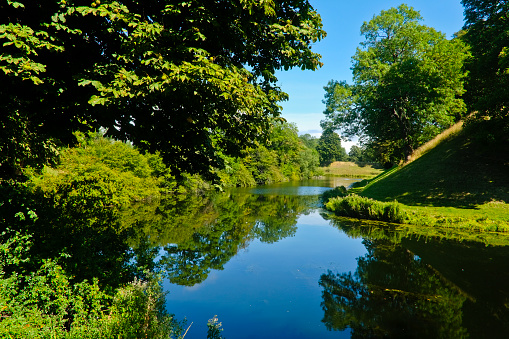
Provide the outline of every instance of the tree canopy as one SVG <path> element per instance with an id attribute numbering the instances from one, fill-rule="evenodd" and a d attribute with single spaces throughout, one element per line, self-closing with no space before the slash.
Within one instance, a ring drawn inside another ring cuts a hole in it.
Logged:
<path id="1" fill-rule="evenodd" d="M 506 140 L 509 133 L 509 115 L 508 111 L 509 99 L 509 7 L 506 1 L 498 0 L 494 1 L 462 0 L 465 10 L 465 22 L 463 39 L 469 44 L 472 57 L 465 66 L 469 72 L 469 77 L 466 85 L 467 93 L 465 98 L 471 112 L 481 112 L 476 116 L 487 124 L 492 138 Z"/>
<path id="2" fill-rule="evenodd" d="M 87 1 L 75 0 L 55 2 L 46 1 L 7 1 L 0 10 L 0 42 L 3 46 L 0 61 L 0 111 L 0 171 L 5 178 L 26 165 L 39 166 L 50 159 L 59 143 L 72 144 L 72 131 L 107 128 L 107 136 L 130 141 L 143 150 L 158 151 L 169 165 L 179 171 L 208 172 L 211 166 L 219 166 L 221 158 L 216 154 L 217 148 L 234 155 L 254 139 L 264 139 L 268 124 L 281 113 L 277 102 L 288 98 L 276 84 L 275 70 L 297 67 L 313 70 L 321 66 L 320 55 L 311 51 L 311 44 L 325 37 L 320 17 L 307 0 L 258 1 L 254 0 L 221 0 L 217 1 L 193 0 L 184 2 L 164 1 Z"/>
<path id="3" fill-rule="evenodd" d="M 318 143 L 316 147 L 319 157 L 320 166 L 329 166 L 332 162 L 346 160 L 347 156 L 345 149 L 341 146 L 341 140 L 338 134 L 334 132 L 330 129 L 326 129 L 319 138 Z"/>
<path id="4" fill-rule="evenodd" d="M 402 5 L 382 12 L 361 26 L 361 32 L 365 38 L 353 57 L 353 85 L 332 79 L 325 88 L 325 120 L 321 122 L 324 128 L 340 129 L 346 136 L 360 135 L 365 143 L 375 144 L 382 154 L 390 161 L 406 158 L 418 146 L 436 135 L 464 113 L 465 109 L 463 102 L 459 97 L 463 92 L 463 81 L 466 73 L 462 70 L 463 62 L 467 56 L 466 48 L 463 42 L 458 39 L 447 40 L 442 33 L 419 23 L 422 19 L 420 13 L 407 5 Z"/>

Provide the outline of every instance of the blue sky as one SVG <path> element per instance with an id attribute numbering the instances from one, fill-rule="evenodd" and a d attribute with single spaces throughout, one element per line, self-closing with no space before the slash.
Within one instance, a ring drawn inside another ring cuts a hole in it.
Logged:
<path id="1" fill-rule="evenodd" d="M 277 72 L 279 86 L 290 95 L 290 100 L 282 103 L 283 111 L 282 115 L 287 121 L 296 123 L 300 134 L 309 133 L 316 136 L 320 135 L 321 129 L 319 124 L 323 117 L 324 104 L 322 102 L 324 95 L 323 87 L 332 79 L 337 80 L 345 80 L 351 83 L 352 76 L 351 69 L 351 59 L 363 38 L 360 34 L 360 27 L 364 21 L 369 21 L 374 15 L 378 15 L 380 11 L 399 6 L 403 2 L 420 12 L 424 19 L 422 23 L 444 33 L 449 38 L 463 26 L 463 7 L 459 0 L 416 0 L 412 1 L 372 0 L 309 0 L 321 16 L 327 37 L 313 46 L 313 51 L 321 54 L 324 66 L 316 71 L 303 71 L 299 69 Z M 348 149 L 352 143 L 342 143 Z"/>

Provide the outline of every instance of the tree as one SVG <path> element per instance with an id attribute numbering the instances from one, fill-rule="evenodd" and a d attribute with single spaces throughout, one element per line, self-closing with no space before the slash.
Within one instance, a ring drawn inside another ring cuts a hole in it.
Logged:
<path id="1" fill-rule="evenodd" d="M 345 149 L 341 145 L 341 140 L 338 134 L 327 128 L 322 134 L 318 142 L 316 149 L 319 155 L 320 166 L 329 166 L 332 162 L 346 160 L 347 155 Z"/>
<path id="2" fill-rule="evenodd" d="M 405 5 L 382 12 L 370 21 L 362 24 L 361 31 L 365 38 L 353 57 L 353 75 L 354 85 L 332 80 L 324 88 L 326 92 L 324 102 L 326 104 L 325 119 L 322 123 L 323 128 L 340 129 L 347 138 L 359 134 L 363 142 L 379 145 L 391 161 L 407 158 L 416 147 L 432 138 L 465 112 L 464 102 L 459 97 L 463 92 L 463 80 L 466 74 L 462 69 L 463 62 L 467 55 L 465 44 L 458 39 L 447 40 L 443 34 L 429 27 L 419 24 L 422 18 L 419 12 Z"/>
<path id="3" fill-rule="evenodd" d="M 209 172 L 211 166 L 221 166 L 221 159 L 215 152 L 220 149 L 229 154 L 236 154 L 255 139 L 263 141 L 271 118 L 280 114 L 279 102 L 288 98 L 277 85 L 276 70 L 297 67 L 313 70 L 321 66 L 320 55 L 311 51 L 311 45 L 325 36 L 320 17 L 307 0 L 258 1 L 254 0 L 192 0 L 184 2 L 148 0 L 144 1 L 45 1 L 7 2 L 0 9 L 0 42 L 3 46 L 0 58 L 0 111 L 0 171 L 3 177 L 10 177 L 26 165 L 39 166 L 50 159 L 58 144 L 73 144 L 72 131 L 106 128 L 108 136 L 121 140 L 129 140 L 144 151 L 160 151 L 167 164 L 177 171 Z"/>
<path id="4" fill-rule="evenodd" d="M 484 124 L 490 137 L 499 140 L 506 140 L 509 133 L 509 43 L 509 31 L 508 18 L 509 8 L 506 1 L 497 0 L 495 1 L 461 0 L 465 10 L 465 22 L 464 31 L 461 38 L 467 42 L 470 47 L 472 58 L 467 61 L 466 68 L 470 71 L 466 87 L 467 91 L 466 100 L 469 110 L 473 112 L 479 112 L 476 117 Z"/>
<path id="5" fill-rule="evenodd" d="M 300 136 L 299 137 L 299 138 L 305 146 L 311 149 L 316 149 L 316 148 L 318 144 L 318 138 L 313 136 L 308 133 L 305 134 Z"/>

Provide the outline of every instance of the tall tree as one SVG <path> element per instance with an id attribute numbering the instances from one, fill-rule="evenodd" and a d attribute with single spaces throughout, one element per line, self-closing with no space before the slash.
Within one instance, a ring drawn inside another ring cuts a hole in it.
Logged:
<path id="1" fill-rule="evenodd" d="M 461 0 L 465 10 L 465 33 L 462 37 L 470 46 L 472 57 L 467 64 L 469 75 L 466 86 L 467 90 L 466 100 L 470 111 L 477 111 L 481 113 L 476 116 L 486 124 L 492 135 L 498 139 L 507 139 L 509 134 L 509 6 L 508 1 L 498 0 Z"/>
<path id="2" fill-rule="evenodd" d="M 401 5 L 383 12 L 361 26 L 361 32 L 365 38 L 353 57 L 353 75 L 354 85 L 349 85 L 345 82 L 330 81 L 325 88 L 325 118 L 321 127 L 339 129 L 347 136 L 360 135 L 367 142 L 379 145 L 392 161 L 408 157 L 414 149 L 440 132 L 463 114 L 465 110 L 463 102 L 459 97 L 463 92 L 463 80 L 465 76 L 462 66 L 467 54 L 465 45 L 459 39 L 447 40 L 443 34 L 419 23 L 422 19 L 420 13 L 407 5 Z"/>
<path id="3" fill-rule="evenodd" d="M 322 134 L 318 141 L 316 149 L 318 151 L 319 157 L 320 166 L 326 166 L 330 165 L 333 161 L 341 161 L 346 160 L 347 156 L 345 149 L 341 146 L 341 140 L 338 134 L 329 129 L 325 129 Z"/>
<path id="4" fill-rule="evenodd" d="M 313 70 L 321 65 L 319 55 L 311 51 L 311 44 L 325 36 L 320 17 L 307 0 L 241 0 L 139 1 L 83 0 L 46 1 L 6 1 L 0 8 L 0 42 L 2 49 L 0 60 L 0 171 L 4 177 L 23 166 L 40 164 L 50 157 L 56 143 L 72 143 L 72 131 L 106 127 L 108 136 L 131 141 L 143 150 L 158 150 L 172 169 L 206 173 L 212 165 L 220 166 L 220 160 L 215 151 L 219 148 L 234 155 L 254 139 L 264 139 L 271 118 L 280 114 L 278 102 L 288 97 L 276 84 L 275 70 L 296 67 Z"/>

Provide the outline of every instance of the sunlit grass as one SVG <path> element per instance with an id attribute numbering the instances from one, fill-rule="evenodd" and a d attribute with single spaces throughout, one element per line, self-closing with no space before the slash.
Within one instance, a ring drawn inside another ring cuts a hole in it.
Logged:
<path id="1" fill-rule="evenodd" d="M 455 124 L 443 132 L 414 151 L 411 155 L 406 162 L 406 164 L 410 163 L 419 158 L 426 153 L 433 149 L 438 145 L 444 141 L 457 134 L 462 130 L 463 125 L 463 121 L 460 121 Z"/>
<path id="2" fill-rule="evenodd" d="M 472 232 L 509 232 L 509 204 L 494 201 L 478 206 L 473 209 L 464 209 L 452 207 L 442 207 L 402 206 L 402 210 L 406 211 L 409 218 L 408 223 L 417 226 L 427 226 L 443 228 L 455 228 Z"/>
<path id="3" fill-rule="evenodd" d="M 473 129 L 465 130 L 459 122 L 445 132 L 416 151 L 408 162 L 385 172 L 369 180 L 363 180 L 362 185 L 349 191 L 369 198 L 381 201 L 398 201 L 408 216 L 405 227 L 421 229 L 420 233 L 457 234 L 461 233 L 463 238 L 484 238 L 489 234 L 509 233 L 509 155 L 505 146 L 489 147 L 476 141 Z"/>
<path id="4" fill-rule="evenodd" d="M 367 163 L 345 162 L 334 162 L 328 167 L 321 167 L 325 175 L 346 177 L 359 178 L 370 178 L 374 177 L 378 175 L 383 171 L 380 167 L 375 164 Z"/>

